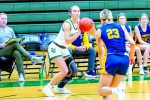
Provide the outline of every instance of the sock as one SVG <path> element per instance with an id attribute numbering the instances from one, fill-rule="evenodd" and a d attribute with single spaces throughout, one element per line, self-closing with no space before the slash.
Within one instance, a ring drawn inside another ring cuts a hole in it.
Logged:
<path id="1" fill-rule="evenodd" d="M 112 88 L 112 94 L 116 94 L 117 95 L 119 91 L 119 89 L 117 88 Z"/>
<path id="2" fill-rule="evenodd" d="M 63 88 L 66 84 L 67 83 L 61 82 L 58 84 L 58 88 Z"/>
<path id="3" fill-rule="evenodd" d="M 133 66 L 133 64 L 129 64 L 129 68 L 132 68 Z"/>
<path id="4" fill-rule="evenodd" d="M 139 65 L 139 68 L 142 69 L 143 67 L 143 65 Z"/>
<path id="5" fill-rule="evenodd" d="M 67 77 L 66 77 L 58 84 L 58 88 L 62 88 L 67 84 L 70 79 Z"/>
<path id="6" fill-rule="evenodd" d="M 46 86 L 48 88 L 52 88 L 52 87 L 49 82 Z"/>
<path id="7" fill-rule="evenodd" d="M 144 67 L 147 67 L 146 63 L 145 65 L 144 63 Z"/>

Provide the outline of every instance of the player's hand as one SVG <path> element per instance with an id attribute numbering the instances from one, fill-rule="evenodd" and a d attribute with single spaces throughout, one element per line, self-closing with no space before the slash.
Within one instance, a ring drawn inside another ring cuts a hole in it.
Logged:
<path id="1" fill-rule="evenodd" d="M 80 51 L 84 51 L 82 52 L 86 51 L 86 47 L 82 46 L 78 46 L 80 47 L 76 47 L 75 49 Z"/>
<path id="2" fill-rule="evenodd" d="M 130 56 L 130 64 L 135 64 L 135 58 Z"/>

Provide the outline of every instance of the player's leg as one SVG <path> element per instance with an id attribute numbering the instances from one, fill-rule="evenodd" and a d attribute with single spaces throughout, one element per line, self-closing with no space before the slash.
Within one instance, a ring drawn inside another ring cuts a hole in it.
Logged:
<path id="1" fill-rule="evenodd" d="M 64 78 L 67 74 L 68 73 L 68 69 L 66 63 L 64 59 L 61 51 L 63 50 L 55 45 L 51 44 L 49 47 L 48 51 L 50 58 L 51 61 L 54 62 L 57 67 L 58 67 L 59 71 L 51 80 L 50 83 L 49 83 L 43 88 L 43 92 L 44 92 L 46 96 L 54 96 L 53 92 L 52 91 L 52 86 L 53 86 L 58 82 Z"/>
<path id="2" fill-rule="evenodd" d="M 103 100 L 109 100 L 112 93 L 112 89 L 110 87 L 113 77 L 113 76 L 108 74 L 106 75 L 101 75 L 100 78 L 98 90 L 98 94 L 103 97 Z"/>
<path id="3" fill-rule="evenodd" d="M 63 52 L 65 52 L 64 55 L 65 53 L 64 57 L 67 57 L 65 60 L 66 63 L 68 68 L 68 72 L 66 76 L 61 80 L 57 87 L 54 88 L 55 93 L 67 93 L 67 94 L 72 92 L 68 90 L 65 88 L 65 86 L 71 79 L 72 81 L 72 78 L 76 75 L 77 71 L 78 71 L 77 66 L 75 62 L 71 56 L 70 56 L 68 51 L 67 50 Z"/>
<path id="4" fill-rule="evenodd" d="M 143 66 L 144 70 L 145 75 L 146 74 L 150 73 L 149 72 L 147 65 L 149 54 L 150 50 L 150 46 L 149 45 L 145 45 L 143 44 L 139 46 L 140 50 L 144 52 L 143 59 L 143 64 L 144 68 Z"/>

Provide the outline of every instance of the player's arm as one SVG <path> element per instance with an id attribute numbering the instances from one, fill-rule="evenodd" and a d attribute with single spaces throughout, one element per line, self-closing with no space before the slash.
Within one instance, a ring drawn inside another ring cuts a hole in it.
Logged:
<path id="1" fill-rule="evenodd" d="M 129 41 L 130 45 L 130 50 L 131 48 L 130 55 L 130 62 L 131 64 L 135 63 L 134 54 L 135 56 L 135 43 L 133 39 L 128 33 L 125 27 L 122 27 L 123 31 L 124 31 L 126 40 Z"/>
<path id="2" fill-rule="evenodd" d="M 81 33 L 81 30 L 80 32 L 79 27 L 78 30 L 79 30 L 78 33 L 71 37 L 70 38 L 70 34 L 71 30 L 70 32 L 71 29 L 70 24 L 68 22 L 64 22 L 62 26 L 63 32 L 64 30 L 64 35 L 66 43 L 69 44 L 73 42 Z"/>
<path id="3" fill-rule="evenodd" d="M 103 64 L 103 59 L 102 48 L 102 44 L 101 35 L 101 31 L 102 30 L 98 29 L 95 35 L 96 39 L 97 48 L 98 56 L 100 63 L 101 68 Z"/>
<path id="4" fill-rule="evenodd" d="M 135 34 L 140 44 L 149 44 L 147 43 L 146 42 L 142 40 L 141 35 L 139 31 L 138 26 L 135 26 Z"/>
<path id="5" fill-rule="evenodd" d="M 133 33 L 131 27 L 132 26 L 129 26 L 130 32 L 131 33 L 129 33 L 132 38 L 133 38 Z"/>
<path id="6" fill-rule="evenodd" d="M 90 45 L 89 36 L 88 38 L 88 34 L 89 33 L 85 32 L 83 34 L 83 40 L 82 38 L 83 45 L 86 49 L 87 51 L 89 49 Z"/>

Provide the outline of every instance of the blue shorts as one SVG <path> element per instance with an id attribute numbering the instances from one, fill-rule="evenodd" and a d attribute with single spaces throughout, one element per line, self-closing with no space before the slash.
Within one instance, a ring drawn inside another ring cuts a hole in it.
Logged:
<path id="1" fill-rule="evenodd" d="M 108 74 L 114 75 L 113 76 L 117 74 L 122 75 L 126 75 L 127 69 L 128 71 L 129 63 L 129 57 L 125 55 L 118 55 L 108 54 L 107 56 L 106 65 L 105 63 L 105 68 Z"/>

